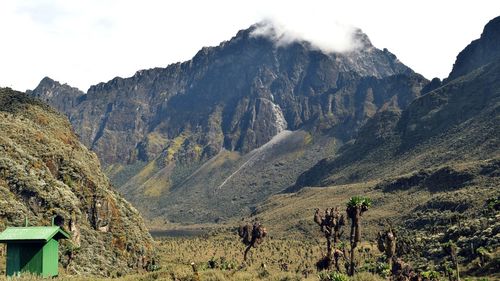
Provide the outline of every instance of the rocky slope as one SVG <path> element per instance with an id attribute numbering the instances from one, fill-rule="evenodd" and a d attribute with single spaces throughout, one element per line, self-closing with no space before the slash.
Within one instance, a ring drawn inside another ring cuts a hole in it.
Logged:
<path id="1" fill-rule="evenodd" d="M 324 244 L 324 237 L 312 219 L 316 208 L 330 208 L 338 206 L 342 209 L 351 196 L 368 196 L 373 200 L 373 204 L 363 216 L 361 224 L 363 241 L 367 241 L 367 245 L 376 245 L 377 232 L 392 228 L 397 232 L 397 255 L 417 268 L 424 271 L 431 270 L 445 271 L 444 265 L 449 256 L 441 249 L 446 243 L 453 242 L 458 246 L 458 260 L 462 274 L 481 276 L 498 277 L 498 266 L 500 243 L 500 195 L 498 187 L 500 183 L 500 157 L 492 160 L 483 160 L 452 164 L 442 167 L 426 169 L 384 180 L 362 181 L 351 184 L 322 187 L 306 187 L 295 193 L 286 193 L 273 196 L 257 207 L 254 217 L 259 219 L 275 237 L 301 238 Z M 344 232 L 341 239 L 345 244 L 349 241 L 348 228 L 344 228 Z M 380 256 L 378 249 L 369 251 L 375 256 Z"/>
<path id="2" fill-rule="evenodd" d="M 221 184 L 232 192 L 208 198 L 224 197 L 223 202 L 228 203 L 237 195 L 247 198 L 241 202 L 244 210 L 268 195 L 281 191 L 292 183 L 294 178 L 313 163 L 324 157 L 320 144 L 327 138 L 331 138 L 326 151 L 332 151 L 340 144 L 351 139 L 365 122 L 380 110 L 389 107 L 403 109 L 417 96 L 428 81 L 401 63 L 390 51 L 376 49 L 362 32 L 358 30 L 354 37 L 359 47 L 348 52 L 326 54 L 314 48 L 307 42 L 295 42 L 288 45 L 277 45 L 271 37 L 256 35 L 255 31 L 263 26 L 255 25 L 216 47 L 204 48 L 189 61 L 160 68 L 139 71 L 131 78 L 117 78 L 91 87 L 85 95 L 69 93 L 54 82 L 53 86 L 42 84 L 30 94 L 42 97 L 52 96 L 51 104 L 67 114 L 82 142 L 97 153 L 121 191 L 148 215 L 151 210 L 170 219 L 182 209 L 196 214 L 194 220 L 219 218 L 213 200 L 197 207 L 183 198 L 187 193 L 214 194 Z M 271 158 L 259 157 L 256 165 L 244 165 L 254 152 L 285 130 L 303 130 L 307 132 L 300 142 L 292 140 L 293 146 L 287 146 L 289 151 L 302 151 L 308 160 L 289 154 L 278 166 Z M 208 159 L 223 161 L 224 170 L 207 185 L 199 175 L 206 173 Z M 167 206 L 178 206 L 173 210 L 157 211 L 165 206 L 143 202 L 164 201 Z M 259 180 L 264 177 L 275 178 L 280 174 L 288 174 L 285 179 L 276 182 Z M 76 100 L 72 108 L 63 107 L 61 103 L 63 99 Z M 239 181 L 242 175 L 253 174 L 258 180 Z M 241 160 L 235 161 L 221 157 L 227 152 Z M 270 167 L 263 171 L 264 176 L 250 167 Z M 214 214 L 208 217 L 199 213 Z M 60 89 L 56 95 L 53 89 Z"/>
<path id="3" fill-rule="evenodd" d="M 69 273 L 108 275 L 118 275 L 131 270 L 146 269 L 153 259 L 153 242 L 138 212 L 111 188 L 109 181 L 101 170 L 97 156 L 80 143 L 66 118 L 45 104 L 22 93 L 6 88 L 0 88 L 0 231 L 7 226 L 20 226 L 24 224 L 24 219 L 28 218 L 31 225 L 50 225 L 52 217 L 56 217 L 55 222 L 71 234 L 71 239 L 63 242 L 61 248 L 61 263 Z"/>

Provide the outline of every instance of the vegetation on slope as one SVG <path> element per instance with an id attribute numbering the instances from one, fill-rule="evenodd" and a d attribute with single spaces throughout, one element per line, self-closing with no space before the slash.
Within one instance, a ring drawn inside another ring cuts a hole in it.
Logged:
<path id="1" fill-rule="evenodd" d="M 9 226 L 24 226 L 24 219 L 28 218 L 31 225 L 50 225 L 52 217 L 57 216 L 60 225 L 72 235 L 71 240 L 63 242 L 61 248 L 61 263 L 69 273 L 89 273 L 108 276 L 114 272 L 126 273 L 133 269 L 145 269 L 153 263 L 153 241 L 137 211 L 111 188 L 109 181 L 100 169 L 100 165 L 96 155 L 86 149 L 73 132 L 67 119 L 46 105 L 23 94 L 3 87 L 0 91 L 0 157 L 0 231 Z"/>

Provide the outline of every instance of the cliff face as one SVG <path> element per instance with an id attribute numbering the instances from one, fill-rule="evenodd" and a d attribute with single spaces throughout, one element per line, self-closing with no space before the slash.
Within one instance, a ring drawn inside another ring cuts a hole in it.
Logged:
<path id="1" fill-rule="evenodd" d="M 152 246 L 153 242 L 138 212 L 111 188 L 109 181 L 101 170 L 97 156 L 80 143 L 66 118 L 43 103 L 18 92 L 5 88 L 0 88 L 0 162 L 0 229 L 10 226 L 22 226 L 26 216 L 32 225 L 50 225 L 52 217 L 56 217 L 56 223 L 70 233 L 72 237 L 61 245 L 61 263 L 71 273 L 89 273 L 101 275 L 112 275 L 131 270 L 146 268 L 153 258 Z"/>

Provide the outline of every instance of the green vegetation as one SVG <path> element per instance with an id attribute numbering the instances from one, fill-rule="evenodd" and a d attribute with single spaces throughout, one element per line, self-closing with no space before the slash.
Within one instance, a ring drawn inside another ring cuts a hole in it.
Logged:
<path id="1" fill-rule="evenodd" d="M 350 252 L 349 271 L 349 275 L 353 276 L 356 269 L 356 264 L 354 258 L 355 254 L 355 250 L 361 240 L 361 230 L 360 219 L 364 212 L 368 211 L 368 209 L 371 205 L 371 199 L 366 197 L 355 196 L 350 198 L 347 204 L 347 210 L 346 210 L 348 218 L 351 220 L 351 226 L 350 239 L 351 247 Z"/>
<path id="2" fill-rule="evenodd" d="M 186 135 L 185 134 L 181 134 L 169 142 L 167 146 L 165 158 L 166 164 L 170 163 L 174 158 L 177 153 L 186 139 Z"/>
<path id="3" fill-rule="evenodd" d="M 241 244 L 237 239 L 234 228 L 222 229 L 218 232 L 207 236 L 192 238 L 166 238 L 158 241 L 158 266 L 154 272 L 133 273 L 123 276 L 117 271 L 111 272 L 117 281 L 143 280 L 196 280 L 197 276 L 202 280 L 218 280 L 222 281 L 237 280 L 337 280 L 364 281 L 383 281 L 390 275 L 389 265 L 377 262 L 379 258 L 378 254 L 362 252 L 359 266 L 354 277 L 349 277 L 344 273 L 333 271 L 316 271 L 315 266 L 317 258 L 324 250 L 312 241 L 308 242 L 288 239 L 277 239 L 270 236 L 254 253 L 250 253 L 247 262 L 243 263 L 241 252 Z M 445 274 L 434 269 L 430 268 L 420 271 L 423 280 L 429 280 L 445 281 Z M 94 276 L 71 276 L 63 270 L 60 277 L 53 279 L 62 281 L 105 280 L 111 280 Z M 463 280 L 497 280 L 495 276 L 487 277 L 472 277 L 468 276 Z M 11 280 L 44 280 L 28 276 Z M 361 243 L 363 248 L 367 248 L 368 244 Z M 196 270 L 197 274 L 193 273 L 193 265 Z M 1 275 L 0 280 L 7 280 Z"/>
<path id="4" fill-rule="evenodd" d="M 320 272 L 319 277 L 320 281 L 349 281 L 349 277 L 347 275 L 337 272 Z"/>

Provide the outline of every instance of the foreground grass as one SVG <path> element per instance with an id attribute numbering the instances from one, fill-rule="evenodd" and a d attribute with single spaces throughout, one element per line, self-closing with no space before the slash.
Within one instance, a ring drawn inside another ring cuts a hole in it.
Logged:
<path id="1" fill-rule="evenodd" d="M 226 235 L 219 235 L 209 238 L 170 238 L 160 240 L 158 250 L 161 268 L 157 272 L 131 274 L 126 276 L 118 277 L 114 280 L 245 280 L 318 280 L 314 264 L 321 252 L 320 245 L 313 242 L 292 241 L 269 238 L 257 248 L 251 250 L 248 261 L 244 264 L 242 255 L 244 246 L 240 241 L 236 240 L 236 236 Z M 109 278 L 100 278 L 92 276 L 68 276 L 61 269 L 61 276 L 54 280 L 109 280 Z M 19 278 L 9 279 L 0 276 L 0 280 L 41 280 L 33 275 Z M 192 262 L 197 271 L 197 275 L 193 271 Z"/>
<path id="2" fill-rule="evenodd" d="M 160 240 L 158 250 L 161 267 L 158 271 L 146 273 L 134 273 L 124 276 L 114 276 L 113 280 L 125 281 L 172 280 L 186 281 L 209 280 L 217 281 L 237 280 L 319 280 L 319 274 L 316 270 L 315 264 L 319 257 L 323 254 L 320 241 L 299 241 L 280 239 L 269 237 L 257 248 L 252 249 L 247 262 L 243 263 L 242 254 L 244 247 L 237 239 L 235 235 L 220 234 L 210 237 L 182 238 L 169 238 Z M 93 276 L 73 276 L 67 275 L 62 268 L 60 277 L 52 279 L 61 281 L 108 280 L 112 279 Z M 386 279 L 368 272 L 361 272 L 348 280 L 355 281 L 381 281 Z M 26 276 L 15 278 L 6 278 L 2 276 L 0 280 L 17 280 L 21 281 L 44 280 L 35 276 Z M 380 254 L 373 251 L 360 254 L 361 260 L 375 260 Z M 0 269 L 4 271 L 4 257 L 0 257 L 2 265 Z M 499 280 L 491 279 L 463 279 L 466 280 Z M 196 274 L 192 269 L 192 262 L 197 270 Z"/>

